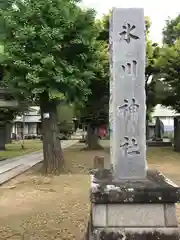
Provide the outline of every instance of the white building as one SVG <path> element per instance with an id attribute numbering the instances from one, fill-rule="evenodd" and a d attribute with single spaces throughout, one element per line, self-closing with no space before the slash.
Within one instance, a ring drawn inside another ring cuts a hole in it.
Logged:
<path id="1" fill-rule="evenodd" d="M 12 134 L 17 134 L 15 135 L 21 137 L 23 130 L 23 123 L 24 125 L 24 133 L 25 137 L 30 136 L 36 136 L 40 135 L 41 123 L 41 117 L 39 111 L 39 107 L 30 107 L 28 112 L 21 116 L 17 116 L 13 123 L 12 132 Z"/>

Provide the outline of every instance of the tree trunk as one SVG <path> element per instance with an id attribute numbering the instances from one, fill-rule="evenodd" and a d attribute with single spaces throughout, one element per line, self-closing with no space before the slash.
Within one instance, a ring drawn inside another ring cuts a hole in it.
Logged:
<path id="1" fill-rule="evenodd" d="M 8 144 L 12 142 L 11 135 L 12 127 L 12 123 L 8 122 L 6 124 L 6 144 Z"/>
<path id="2" fill-rule="evenodd" d="M 45 173 L 50 174 L 59 174 L 64 163 L 60 139 L 59 138 L 59 131 L 57 123 L 57 117 L 56 104 L 54 103 L 55 104 L 52 103 L 48 111 L 43 107 L 45 106 L 41 105 L 41 109 L 42 127 L 43 144 L 44 162 L 44 167 Z M 46 113 L 50 113 L 48 117 L 45 116 Z"/>
<path id="3" fill-rule="evenodd" d="M 0 151 L 4 151 L 5 150 L 6 138 L 6 128 L 5 124 L 1 125 L 0 126 Z"/>
<path id="4" fill-rule="evenodd" d="M 148 120 L 146 120 L 146 140 L 149 140 L 149 127 Z"/>
<path id="5" fill-rule="evenodd" d="M 22 134 L 22 143 L 21 146 L 23 150 L 25 147 L 24 141 L 25 143 L 24 139 L 25 141 L 25 113 L 23 113 L 23 117 L 22 128 L 22 132 L 21 130 Z"/>
<path id="6" fill-rule="evenodd" d="M 178 116 L 176 117 L 174 117 L 174 151 L 179 152 L 180 152 L 180 117 Z"/>
<path id="7" fill-rule="evenodd" d="M 86 144 L 87 142 L 88 149 L 99 149 L 102 147 L 99 145 L 99 141 L 98 130 L 97 128 L 92 126 L 89 124 L 87 127 L 87 139 Z"/>

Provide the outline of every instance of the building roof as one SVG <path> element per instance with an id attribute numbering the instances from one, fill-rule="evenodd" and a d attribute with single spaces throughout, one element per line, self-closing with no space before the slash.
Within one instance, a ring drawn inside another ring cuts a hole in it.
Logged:
<path id="1" fill-rule="evenodd" d="M 173 117 L 179 115 L 177 112 L 170 108 L 165 107 L 159 104 L 155 107 L 153 114 L 152 112 L 152 117 Z"/>
<path id="2" fill-rule="evenodd" d="M 40 107 L 36 106 L 32 106 L 28 109 L 30 109 L 30 111 L 39 111 L 40 109 Z"/>
<path id="3" fill-rule="evenodd" d="M 41 122 L 41 117 L 39 113 L 39 107 L 35 106 L 31 106 L 29 109 L 29 111 L 25 113 L 24 120 L 24 122 L 29 123 L 36 123 Z M 19 116 L 16 116 L 15 120 L 13 121 L 16 122 L 23 122 L 23 115 Z"/>
<path id="4" fill-rule="evenodd" d="M 40 115 L 35 115 L 33 116 L 25 116 L 24 118 L 24 122 L 27 123 L 36 123 L 41 122 L 41 118 Z M 16 122 L 23 122 L 23 116 L 17 116 L 15 120 L 13 121 Z"/>

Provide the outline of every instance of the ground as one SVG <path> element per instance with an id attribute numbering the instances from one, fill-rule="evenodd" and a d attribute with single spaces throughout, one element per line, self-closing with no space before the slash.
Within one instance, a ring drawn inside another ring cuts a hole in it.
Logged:
<path id="1" fill-rule="evenodd" d="M 108 141 L 102 141 L 106 146 L 105 150 L 93 151 L 82 151 L 83 144 L 78 144 L 64 151 L 66 165 L 62 173 L 59 177 L 45 177 L 41 175 L 39 170 L 41 166 L 39 164 L 24 174 L 14 179 L 0 188 L 0 240 L 49 240 L 53 239 L 58 240 L 67 240 L 72 239 L 81 240 L 86 230 L 89 214 L 89 195 L 90 179 L 88 174 L 93 165 L 92 163 L 95 156 L 104 156 L 106 165 L 109 166 L 109 156 Z M 180 184 L 180 154 L 174 152 L 169 148 L 154 148 L 148 150 L 148 160 L 150 168 L 156 168 L 162 171 L 174 181 Z"/>
<path id="2" fill-rule="evenodd" d="M 24 155 L 29 153 L 37 151 L 41 149 L 42 149 L 42 142 L 39 140 L 25 140 L 24 143 L 25 148 L 23 150 L 21 146 L 22 142 L 23 141 L 14 141 L 10 144 L 7 144 L 6 147 L 6 151 L 0 151 L 0 159 L 3 158 L 11 158 Z"/>

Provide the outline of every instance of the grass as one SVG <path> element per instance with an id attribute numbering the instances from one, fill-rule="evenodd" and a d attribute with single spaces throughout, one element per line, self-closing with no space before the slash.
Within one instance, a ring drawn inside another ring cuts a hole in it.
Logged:
<path id="1" fill-rule="evenodd" d="M 89 169 L 93 167 L 93 160 L 95 156 L 104 156 L 105 160 L 105 166 L 109 167 L 109 154 L 108 141 L 103 141 L 106 150 L 92 151 L 82 151 L 84 144 L 78 144 L 73 146 L 68 149 L 64 150 L 65 162 L 65 167 L 63 173 L 59 176 L 50 176 L 46 177 L 40 174 L 41 163 L 37 165 L 24 174 L 12 180 L 0 188 L 0 240 L 19 240 L 40 239 L 47 240 L 54 239 L 59 240 L 82 239 L 86 230 L 89 214 L 89 190 L 90 186 Z M 178 177 L 180 169 L 180 154 L 174 152 L 169 148 L 148 148 L 148 159 L 149 167 L 158 169 L 162 171 L 174 181 L 180 184 L 180 177 Z M 177 211 L 180 221 L 180 209 L 177 205 Z"/>
<path id="2" fill-rule="evenodd" d="M 0 151 L 0 159 L 3 158 L 11 158 L 20 156 L 25 155 L 29 153 L 37 151 L 41 149 L 42 149 L 42 142 L 39 140 L 25 140 L 25 147 L 23 150 L 21 146 L 22 142 L 23 141 L 14 141 L 10 144 L 7 144 L 6 146 L 6 150 L 4 151 Z"/>

